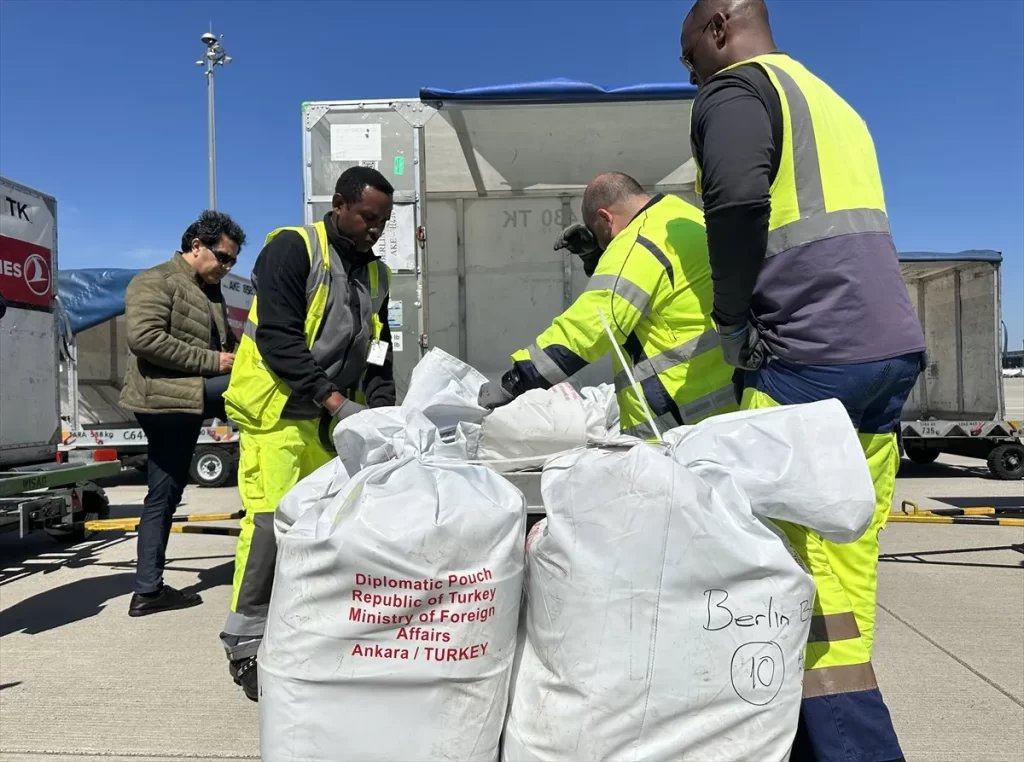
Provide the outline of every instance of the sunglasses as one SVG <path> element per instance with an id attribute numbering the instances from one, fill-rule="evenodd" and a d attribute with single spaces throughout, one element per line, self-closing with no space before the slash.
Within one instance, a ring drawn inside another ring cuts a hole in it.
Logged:
<path id="1" fill-rule="evenodd" d="M 705 25 L 694 43 L 693 48 L 688 52 L 684 51 L 679 60 L 691 74 L 694 73 L 694 66 L 692 60 L 692 55 L 697 45 L 708 29 L 714 21 L 714 16 Z"/>
<path id="2" fill-rule="evenodd" d="M 237 258 L 219 250 L 210 248 L 211 254 L 212 252 L 220 265 L 225 269 L 230 270 L 237 262 Z"/>

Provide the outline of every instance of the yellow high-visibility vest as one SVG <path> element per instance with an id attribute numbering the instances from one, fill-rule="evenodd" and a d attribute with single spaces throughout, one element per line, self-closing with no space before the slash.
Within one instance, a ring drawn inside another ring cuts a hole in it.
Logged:
<path id="1" fill-rule="evenodd" d="M 879 166 L 872 136 L 860 115 L 829 86 L 788 55 L 774 53 L 755 57 L 731 66 L 755 65 L 763 71 L 778 94 L 783 114 L 783 131 L 779 167 L 770 188 L 771 207 L 765 260 L 757 280 L 752 306 L 752 317 L 772 353 L 791 362 L 830 365 L 873 361 L 923 349 L 923 336 L 903 282 L 887 215 Z M 697 192 L 701 191 L 702 173 L 697 154 Z"/>
<path id="2" fill-rule="evenodd" d="M 269 428 L 282 418 L 315 418 L 321 412 L 313 401 L 297 399 L 290 388 L 267 367 L 256 344 L 255 337 L 258 320 L 259 283 L 236 355 L 228 388 L 224 395 L 226 411 L 234 422 L 251 429 Z M 324 316 L 336 306 L 338 310 L 349 310 L 347 289 L 332 285 L 331 252 L 324 222 L 306 226 L 278 228 L 267 235 L 266 244 L 286 230 L 298 233 L 304 239 L 311 266 L 306 288 L 307 308 L 304 329 L 306 344 L 330 377 L 327 358 L 336 358 L 344 355 L 338 346 L 348 346 L 352 336 L 329 331 L 323 325 Z M 383 327 L 379 313 L 390 291 L 392 274 L 389 268 L 378 258 L 368 264 L 369 315 L 362 315 L 364 323 L 369 323 L 369 342 L 379 340 Z M 365 397 L 361 386 L 342 391 L 349 398 L 365 404 Z M 347 362 L 361 362 L 360 379 L 365 375 L 366 355 L 359 357 L 349 357 Z"/>

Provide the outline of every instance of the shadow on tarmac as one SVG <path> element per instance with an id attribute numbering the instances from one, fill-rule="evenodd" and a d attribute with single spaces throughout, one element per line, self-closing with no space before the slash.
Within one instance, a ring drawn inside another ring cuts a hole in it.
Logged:
<path id="1" fill-rule="evenodd" d="M 931 479 L 954 478 L 980 478 L 990 480 L 998 480 L 990 471 L 984 461 L 979 460 L 977 466 L 966 466 L 941 463 L 935 463 L 924 465 L 916 464 L 906 459 L 902 459 L 898 473 L 898 478 L 905 479 Z"/>
<path id="2" fill-rule="evenodd" d="M 4 610 L 0 630 L 0 637 L 19 632 L 32 635 L 55 629 L 95 616 L 102 611 L 111 600 L 128 595 L 132 592 L 134 573 L 126 571 L 107 575 L 84 578 L 34 595 Z M 189 592 L 198 593 L 217 587 L 231 584 L 233 573 L 233 559 L 211 568 L 188 568 L 177 565 L 179 561 L 187 559 L 168 559 L 166 570 L 195 572 L 198 576 L 197 582 L 183 589 Z M 132 568 L 135 564 L 123 563 L 103 563 L 92 560 L 79 563 L 74 566 L 95 566 L 116 569 Z"/>

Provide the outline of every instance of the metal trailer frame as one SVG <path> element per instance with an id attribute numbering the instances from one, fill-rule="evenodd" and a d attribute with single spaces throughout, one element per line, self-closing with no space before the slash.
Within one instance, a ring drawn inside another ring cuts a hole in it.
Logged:
<path id="1" fill-rule="evenodd" d="M 118 460 L 124 468 L 133 467 L 141 470 L 147 462 L 148 442 L 144 432 L 140 427 L 115 427 L 99 425 L 92 428 L 63 431 L 59 450 L 70 463 L 100 460 L 111 450 L 116 451 Z M 213 488 L 225 486 L 236 476 L 239 456 L 238 446 L 240 433 L 232 423 L 214 419 L 212 424 L 201 429 L 190 468 L 190 476 L 200 487 Z"/>
<path id="2" fill-rule="evenodd" d="M 148 441 L 142 428 L 128 424 L 98 424 L 86 427 L 81 424 L 77 346 L 77 337 L 71 332 L 66 315 L 57 305 L 66 326 L 59 346 L 64 360 L 68 399 L 70 407 L 70 421 L 62 417 L 63 428 L 58 450 L 70 462 L 88 462 L 99 458 L 100 452 L 114 450 L 123 466 L 141 468 L 147 463 Z M 240 433 L 232 422 L 213 419 L 211 424 L 201 429 L 191 464 L 190 475 L 199 486 L 212 488 L 224 486 L 236 477 L 239 456 L 238 445 Z M 62 394 L 58 384 L 58 400 Z"/>
<path id="3" fill-rule="evenodd" d="M 76 542 L 85 538 L 81 523 L 89 518 L 104 519 L 109 511 L 109 501 L 103 489 L 92 482 L 94 480 L 113 476 L 120 472 L 121 465 L 117 460 L 101 463 L 79 464 L 47 464 L 31 466 L 22 466 L 0 474 L 0 532 L 17 530 L 22 538 L 35 531 L 45 531 L 56 540 Z"/>

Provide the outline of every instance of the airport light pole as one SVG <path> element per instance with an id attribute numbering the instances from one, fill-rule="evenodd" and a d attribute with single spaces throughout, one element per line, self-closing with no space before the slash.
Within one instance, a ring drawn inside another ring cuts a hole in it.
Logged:
<path id="1" fill-rule="evenodd" d="M 214 77 L 214 67 L 232 63 L 232 58 L 227 55 L 221 43 L 223 36 L 218 37 L 210 32 L 202 34 L 201 40 L 207 48 L 204 57 L 195 63 L 199 66 L 205 66 L 207 82 L 208 117 L 208 172 L 209 194 L 209 209 L 216 209 L 216 161 L 215 128 Z"/>

